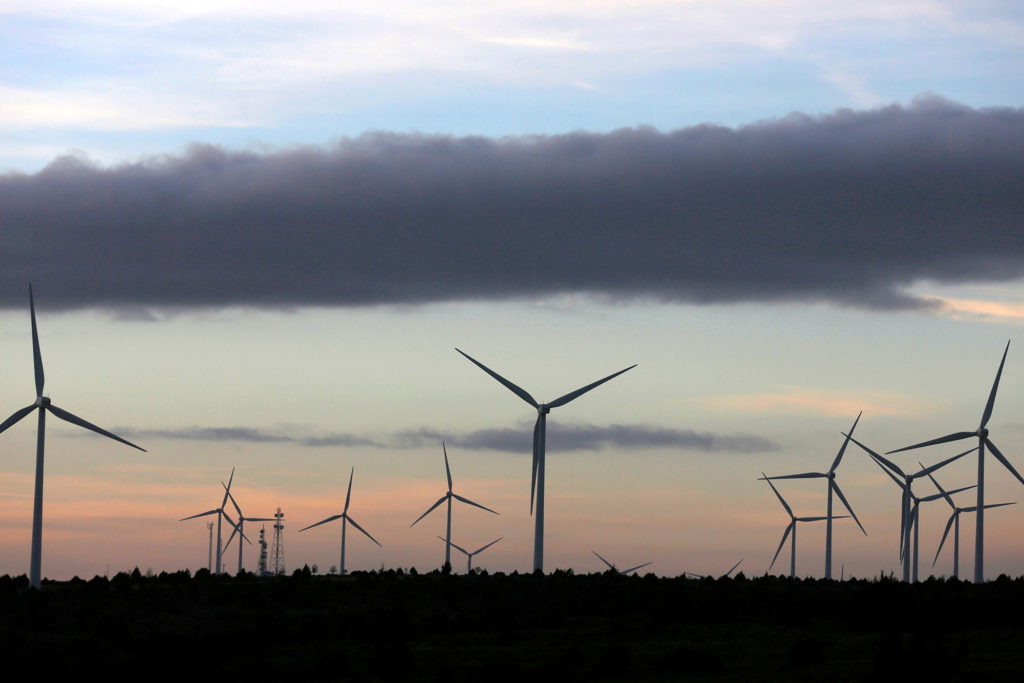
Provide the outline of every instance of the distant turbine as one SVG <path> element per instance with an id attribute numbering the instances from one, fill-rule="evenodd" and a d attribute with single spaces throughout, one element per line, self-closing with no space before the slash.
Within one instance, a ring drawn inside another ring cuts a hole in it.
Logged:
<path id="1" fill-rule="evenodd" d="M 17 411 L 0 425 L 0 434 L 25 417 L 34 410 L 38 409 L 37 447 L 30 566 L 30 585 L 35 588 L 39 588 L 41 581 L 41 550 L 44 456 L 45 418 L 47 410 L 57 417 L 72 424 L 82 427 L 145 452 L 144 449 L 118 436 L 53 405 L 49 397 L 43 395 L 44 383 L 44 373 L 39 343 L 32 290 L 30 284 L 30 310 L 35 378 L 37 397 L 34 403 Z"/>
<path id="2" fill-rule="evenodd" d="M 832 580 L 832 530 L 833 490 L 866 536 L 866 531 L 849 504 L 835 480 L 835 472 L 841 461 L 850 439 L 847 435 L 827 473 L 811 472 L 792 475 L 773 476 L 769 478 L 773 480 L 788 479 L 819 478 L 826 478 L 828 483 L 826 530 L 825 575 L 825 580 Z M 859 413 L 849 432 L 852 435 L 862 413 Z"/>
<path id="3" fill-rule="evenodd" d="M 953 578 L 959 578 L 959 517 L 961 513 L 976 511 L 976 506 L 964 507 L 956 506 L 951 497 L 953 492 L 946 492 L 930 473 L 928 476 L 952 509 L 951 515 L 947 523 L 933 562 L 934 567 L 951 527 L 954 526 L 953 574 Z M 1009 501 L 1008 503 L 986 504 L 984 508 L 993 508 L 1017 504 Z"/>
<path id="4" fill-rule="evenodd" d="M 797 522 L 809 522 L 822 521 L 827 518 L 821 516 L 811 517 L 796 517 L 788 504 L 774 486 L 769 478 L 762 472 L 762 479 L 768 483 L 790 517 L 791 521 L 787 526 L 769 569 L 771 570 L 788 537 L 792 534 L 791 547 L 791 568 L 790 577 L 795 579 L 796 549 L 796 528 Z M 842 515 L 835 518 L 845 518 L 848 516 Z"/>
<path id="5" fill-rule="evenodd" d="M 500 514 L 493 510 L 454 493 L 452 489 L 452 480 L 445 445 L 442 441 L 448 486 L 448 492 L 443 496 L 409 526 L 414 526 L 442 503 L 447 501 L 447 519 L 445 564 L 450 567 L 451 533 L 451 524 L 452 502 L 453 498 L 465 503 L 479 508 L 495 514 Z"/>
<path id="6" fill-rule="evenodd" d="M 534 509 L 534 499 L 536 501 L 534 561 L 534 571 L 543 571 L 544 510 L 546 416 L 552 408 L 560 407 L 636 366 L 635 364 L 615 373 L 547 403 L 539 403 L 527 392 L 518 386 L 502 377 L 457 348 L 458 352 L 537 410 L 538 415 L 534 430 L 531 490 L 531 514 Z"/>
<path id="7" fill-rule="evenodd" d="M 618 570 L 616 566 L 608 561 L 596 552 L 592 550 L 592 553 L 600 559 L 609 569 L 614 571 L 623 576 L 627 575 L 639 569 L 652 564 L 652 562 L 648 562 L 625 570 Z"/>
<path id="8" fill-rule="evenodd" d="M 275 518 L 245 517 L 233 496 L 229 491 L 227 496 L 237 512 L 239 521 L 237 526 L 232 532 L 224 546 L 224 552 L 230 544 L 236 533 L 239 535 L 238 554 L 238 563 L 237 567 L 239 574 L 243 569 L 243 552 L 242 539 L 251 544 L 251 542 L 244 534 L 244 523 L 247 521 L 276 521 Z M 225 489 L 227 492 L 227 487 L 221 482 Z"/>
<path id="9" fill-rule="evenodd" d="M 235 468 L 232 469 L 228 484 L 224 487 L 225 491 L 220 507 L 181 519 L 178 521 L 184 521 L 214 514 L 218 515 L 217 522 L 217 538 L 215 572 L 216 575 L 221 574 L 223 545 L 222 547 L 222 519 L 226 519 L 232 527 L 237 529 L 237 526 L 227 514 L 224 510 L 230 494 L 230 489 L 233 479 Z"/>
<path id="10" fill-rule="evenodd" d="M 467 551 L 454 543 L 450 543 L 451 547 L 455 548 L 467 556 L 467 575 L 472 572 L 472 558 L 503 539 L 503 537 L 499 537 L 499 538 L 472 552 Z M 443 542 L 448 543 L 445 538 L 438 536 L 438 539 Z"/>
<path id="11" fill-rule="evenodd" d="M 908 583 L 911 579 L 910 571 L 911 566 L 909 557 L 913 516 L 912 518 L 911 501 L 914 501 L 914 511 L 919 502 L 927 499 L 918 499 L 912 492 L 913 481 L 947 465 L 972 452 L 975 448 L 970 449 L 917 472 L 913 473 L 907 473 L 890 461 L 850 436 L 852 441 L 868 454 L 902 489 L 901 506 L 900 555 L 903 565 L 903 581 Z M 914 564 L 915 564 L 914 581 L 916 581 L 916 546 Z M 929 501 L 938 497 L 928 497 Z M 903 477 L 903 482 L 896 476 Z"/>
<path id="12" fill-rule="evenodd" d="M 688 576 L 697 579 L 714 579 L 713 575 L 703 575 L 691 572 L 684 571 L 684 576 Z M 741 559 L 735 564 L 725 573 L 718 578 L 720 579 L 729 577 L 736 568 L 742 563 L 743 559 Z"/>
<path id="13" fill-rule="evenodd" d="M 988 437 L 987 425 L 991 416 L 1001 375 L 1004 366 L 1009 345 L 1008 341 L 983 413 L 978 429 L 972 432 L 959 432 L 888 452 L 888 454 L 974 437 L 978 437 L 978 460 L 976 517 L 974 583 L 980 583 L 984 581 L 983 559 L 984 555 L 984 511 L 986 507 L 984 501 L 984 460 L 986 444 L 997 459 L 1024 485 L 1024 479 L 1003 455 Z"/>
<path id="14" fill-rule="evenodd" d="M 343 512 L 301 529 L 300 532 L 338 519 L 342 519 L 341 553 L 340 556 L 340 575 L 345 575 L 346 571 L 345 556 L 346 538 L 347 524 L 351 523 L 354 527 L 365 535 L 372 541 L 380 547 L 382 547 L 380 543 L 349 516 L 348 511 L 350 503 L 353 477 L 354 477 L 354 467 L 351 468 L 350 475 L 350 480 Z"/>

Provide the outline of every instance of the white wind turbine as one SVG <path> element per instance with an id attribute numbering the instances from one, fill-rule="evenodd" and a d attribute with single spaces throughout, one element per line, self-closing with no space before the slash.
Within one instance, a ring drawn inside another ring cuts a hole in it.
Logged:
<path id="1" fill-rule="evenodd" d="M 827 518 L 822 516 L 806 517 L 796 517 L 791 508 L 781 495 L 768 477 L 762 472 L 762 479 L 768 483 L 790 517 L 791 521 L 787 526 L 769 569 L 771 570 L 788 537 L 792 534 L 791 547 L 791 566 L 790 577 L 795 579 L 796 547 L 796 526 L 798 522 L 809 522 L 822 521 Z M 845 518 L 848 516 L 845 515 L 834 517 L 838 519 Z"/>
<path id="2" fill-rule="evenodd" d="M 830 468 L 826 473 L 812 472 L 790 475 L 773 476 L 769 478 L 773 480 L 788 479 L 825 478 L 828 482 L 826 528 L 825 575 L 825 580 L 832 580 L 832 532 L 833 490 L 865 535 L 866 531 L 849 504 L 835 480 L 836 472 L 850 440 L 850 436 L 846 436 Z M 852 435 L 862 413 L 859 413 L 849 432 Z"/>
<path id="3" fill-rule="evenodd" d="M 227 514 L 224 509 L 227 503 L 234 474 L 235 468 L 232 469 L 228 484 L 224 486 L 225 492 L 220 507 L 180 519 L 179 521 L 184 521 L 214 514 L 218 515 L 217 522 L 217 537 L 215 573 L 217 575 L 221 574 L 223 545 L 222 544 L 222 520 L 226 519 L 233 528 L 237 529 L 237 526 Z"/>
<path id="4" fill-rule="evenodd" d="M 503 539 L 503 537 L 499 537 L 499 538 L 472 552 L 466 550 L 454 543 L 450 543 L 451 547 L 455 548 L 467 556 L 467 575 L 472 573 L 472 558 Z M 443 542 L 448 543 L 445 538 L 438 536 L 438 539 Z"/>
<path id="5" fill-rule="evenodd" d="M 455 350 L 537 410 L 538 415 L 534 430 L 533 441 L 533 454 L 531 488 L 531 513 L 534 513 L 534 501 L 536 501 L 534 558 L 534 571 L 543 571 L 544 509 L 546 416 L 552 408 L 560 407 L 636 366 L 635 364 L 547 403 L 539 403 L 525 390 L 499 375 L 457 348 Z"/>
<path id="6" fill-rule="evenodd" d="M 242 512 L 233 495 L 228 492 L 228 498 L 236 510 L 239 522 L 225 544 L 222 552 L 226 551 L 236 534 L 239 536 L 238 550 L 238 562 L 237 569 L 240 574 L 243 567 L 243 550 L 242 541 L 243 539 L 251 544 L 251 542 L 244 534 L 244 523 L 247 521 L 276 521 L 275 518 L 245 517 Z M 227 487 L 221 482 L 225 489 L 227 492 Z"/>
<path id="7" fill-rule="evenodd" d="M 890 461 L 850 436 L 850 439 L 869 455 L 902 489 L 901 508 L 900 555 L 903 565 L 903 582 L 911 581 L 910 538 L 911 531 L 916 528 L 913 524 L 919 502 L 937 499 L 938 495 L 929 497 L 919 498 L 914 495 L 912 489 L 913 481 L 947 465 L 972 452 L 974 448 L 968 450 L 914 473 L 907 473 Z M 917 549 L 915 540 L 914 557 L 914 581 L 917 582 Z M 898 478 L 903 476 L 903 482 Z"/>
<path id="8" fill-rule="evenodd" d="M 53 405 L 49 397 L 43 395 L 45 379 L 39 343 L 32 290 L 30 284 L 30 311 L 35 381 L 37 397 L 34 403 L 17 411 L 0 425 L 1 433 L 38 408 L 37 446 L 30 565 L 30 585 L 35 588 L 39 588 L 41 581 L 41 547 L 43 491 L 45 423 L 46 411 L 65 421 L 92 431 L 142 451 L 146 450 L 89 422 Z"/>
<path id="9" fill-rule="evenodd" d="M 960 507 L 954 503 L 951 496 L 955 491 L 949 492 L 945 491 L 934 477 L 930 473 L 928 476 L 952 509 L 951 515 L 947 523 L 933 562 L 934 567 L 951 527 L 954 526 L 953 573 L 953 577 L 959 579 L 959 532 L 960 528 L 959 519 L 961 513 L 976 511 L 976 506 Z M 985 508 L 994 508 L 1017 504 L 1014 502 L 993 504 L 986 504 Z"/>
<path id="10" fill-rule="evenodd" d="M 976 521 L 975 546 L 974 583 L 984 582 L 984 511 L 986 507 L 984 501 L 984 460 L 986 446 L 999 461 L 1024 485 L 1024 479 L 1003 455 L 988 437 L 989 433 L 987 426 L 992 413 L 1000 379 L 1009 346 L 1008 341 L 978 428 L 974 431 L 959 432 L 888 452 L 888 454 L 975 437 L 978 439 L 978 449 Z"/>
<path id="11" fill-rule="evenodd" d="M 340 558 L 340 575 L 346 575 L 345 553 L 347 524 L 351 523 L 354 527 L 365 535 L 379 547 L 382 547 L 379 542 L 348 515 L 348 511 L 350 503 L 353 478 L 354 476 L 354 467 L 351 468 L 350 475 L 350 479 L 347 492 L 345 504 L 342 513 L 334 515 L 300 530 L 300 532 L 338 519 L 342 519 L 341 551 Z"/>
<path id="12" fill-rule="evenodd" d="M 625 570 L 618 570 L 616 566 L 608 561 L 596 552 L 592 550 L 592 553 L 600 559 L 609 569 L 614 571 L 623 576 L 627 575 L 639 569 L 652 564 L 652 562 L 647 562 Z"/>
<path id="13" fill-rule="evenodd" d="M 442 503 L 447 502 L 447 512 L 445 564 L 450 568 L 451 530 L 452 499 L 456 499 L 462 502 L 479 508 L 495 514 L 500 514 L 493 510 L 454 493 L 452 480 L 445 445 L 442 441 L 448 486 L 448 492 L 444 495 L 411 524 L 410 527 L 414 526 Z"/>

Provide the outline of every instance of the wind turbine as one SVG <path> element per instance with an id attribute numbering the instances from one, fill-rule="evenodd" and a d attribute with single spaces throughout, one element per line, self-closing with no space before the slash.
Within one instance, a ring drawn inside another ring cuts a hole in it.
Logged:
<path id="1" fill-rule="evenodd" d="M 447 501 L 446 551 L 445 556 L 445 564 L 450 567 L 451 533 L 451 523 L 452 501 L 453 498 L 465 503 L 479 508 L 495 514 L 500 514 L 493 510 L 454 493 L 452 489 L 453 485 L 445 445 L 442 441 L 448 486 L 448 492 L 436 502 L 425 512 L 410 525 L 410 527 L 414 526 L 442 503 Z"/>
<path id="2" fill-rule="evenodd" d="M 277 521 L 273 518 L 245 517 L 242 512 L 233 495 L 228 492 L 228 498 L 236 510 L 239 519 L 238 524 L 232 532 L 224 546 L 225 551 L 237 533 L 239 535 L 238 552 L 238 572 L 241 573 L 243 566 L 243 552 L 242 539 L 251 544 L 251 542 L 244 534 L 244 521 Z M 226 485 L 224 490 L 228 491 Z"/>
<path id="3" fill-rule="evenodd" d="M 762 472 L 762 479 L 767 482 L 787 512 L 790 516 L 791 520 L 787 526 L 768 571 L 770 571 L 787 539 L 792 532 L 791 551 L 791 568 L 790 577 L 795 579 L 796 545 L 796 528 L 797 522 L 807 522 L 824 521 L 826 517 L 817 516 L 815 517 L 796 517 L 791 508 L 774 486 L 769 478 Z M 845 518 L 848 516 L 844 515 L 835 518 Z"/>
<path id="4" fill-rule="evenodd" d="M 900 486 L 903 491 L 901 501 L 900 555 L 903 565 L 903 582 L 909 582 L 911 578 L 909 554 L 910 546 L 910 535 L 919 502 L 926 500 L 932 500 L 938 497 L 917 498 L 912 491 L 912 484 L 915 479 L 928 475 L 932 472 L 972 452 L 975 447 L 914 473 L 906 473 L 896 465 L 850 436 L 850 439 L 862 449 Z M 917 558 L 915 545 L 914 570 L 914 581 L 917 581 Z M 911 501 L 915 501 L 913 511 L 911 509 Z M 898 478 L 903 476 L 903 482 Z"/>
<path id="5" fill-rule="evenodd" d="M 697 579 L 713 579 L 713 575 L 703 575 L 691 572 L 684 571 L 684 576 L 688 576 Z M 719 579 L 728 578 L 737 567 L 742 563 L 743 559 L 741 559 L 735 564 L 725 573 L 719 577 Z"/>
<path id="6" fill-rule="evenodd" d="M 995 457 L 1001 463 L 1024 485 L 1024 479 L 1003 455 L 990 439 L 987 425 L 991 416 L 1001 375 L 1010 343 L 1008 340 L 978 428 L 971 432 L 959 432 L 888 452 L 888 454 L 975 437 L 978 439 L 978 460 L 976 517 L 974 583 L 982 583 L 984 579 L 983 559 L 984 555 L 984 511 L 986 507 L 984 501 L 984 460 L 986 444 Z"/>
<path id="7" fill-rule="evenodd" d="M 627 575 L 639 569 L 652 564 L 652 562 L 648 562 L 625 570 L 618 570 L 616 566 L 608 561 L 593 550 L 592 553 L 600 559 L 609 569 L 614 571 L 623 576 Z"/>
<path id="8" fill-rule="evenodd" d="M 952 509 L 951 515 L 947 523 L 933 562 L 934 567 L 951 527 L 954 526 L 953 573 L 953 577 L 959 579 L 959 518 L 961 513 L 976 511 L 976 506 L 960 507 L 954 504 L 951 496 L 953 492 L 946 492 L 930 473 L 928 476 Z M 985 508 L 993 508 L 1017 504 L 1014 502 L 986 504 Z"/>
<path id="9" fill-rule="evenodd" d="M 472 552 L 467 551 L 454 543 L 450 543 L 451 547 L 455 548 L 467 556 L 467 575 L 472 572 L 472 560 L 473 556 L 479 554 L 504 538 L 499 536 L 499 538 Z M 438 536 L 438 539 L 443 542 L 448 543 L 445 538 Z"/>
<path id="10" fill-rule="evenodd" d="M 828 471 L 824 473 L 818 472 L 812 472 L 790 475 L 775 476 L 770 478 L 774 480 L 785 479 L 826 478 L 828 483 L 827 500 L 825 568 L 825 580 L 832 580 L 832 532 L 833 490 L 866 536 L 866 531 L 849 504 L 835 480 L 835 472 L 841 461 L 851 437 L 847 435 Z M 862 413 L 859 413 L 849 433 L 852 434 L 858 423 Z"/>
<path id="11" fill-rule="evenodd" d="M 546 416 L 550 410 L 564 405 L 595 388 L 635 367 L 635 364 L 547 403 L 538 403 L 528 392 L 494 372 L 456 347 L 455 350 L 537 410 L 538 415 L 534 430 L 531 488 L 531 515 L 534 511 L 534 501 L 536 500 L 534 558 L 534 571 L 543 571 L 544 510 Z"/>
<path id="12" fill-rule="evenodd" d="M 346 571 L 345 560 L 345 551 L 347 524 L 351 523 L 354 527 L 365 535 L 372 541 L 380 547 L 382 547 L 379 542 L 348 515 L 348 511 L 350 503 L 352 484 L 354 473 L 354 467 L 352 467 L 350 474 L 350 478 L 343 512 L 301 529 L 300 532 L 338 519 L 342 519 L 341 553 L 340 558 L 340 575 L 345 575 Z"/>
<path id="13" fill-rule="evenodd" d="M 92 431 L 142 451 L 147 452 L 142 448 L 71 413 L 54 405 L 48 396 L 43 395 L 45 380 L 37 329 L 32 289 L 30 284 L 30 308 L 35 384 L 37 396 L 34 403 L 17 411 L 0 425 L 0 434 L 38 408 L 37 450 L 36 461 L 32 533 L 30 563 L 30 585 L 35 588 L 39 588 L 41 581 L 41 548 L 44 458 L 45 418 L 47 411 L 67 422 Z"/>
<path id="14" fill-rule="evenodd" d="M 217 547 L 215 569 L 215 574 L 218 575 L 221 573 L 223 547 L 221 543 L 222 539 L 222 519 L 226 519 L 232 527 L 237 529 L 237 526 L 227 514 L 224 510 L 230 494 L 230 489 L 233 479 L 235 468 L 232 469 L 228 484 L 224 486 L 225 492 L 220 507 L 181 519 L 178 521 L 184 521 L 214 514 L 218 515 L 217 522 Z"/>

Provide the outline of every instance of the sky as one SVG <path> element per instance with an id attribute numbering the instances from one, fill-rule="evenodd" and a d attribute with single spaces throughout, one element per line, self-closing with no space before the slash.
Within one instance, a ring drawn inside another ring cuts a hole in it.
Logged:
<path id="1" fill-rule="evenodd" d="M 1024 376 L 1019 331 L 1024 320 L 1024 10 L 1010 2 L 649 2 L 385 3 L 86 2 L 0 3 L 0 360 L 0 404 L 9 415 L 34 400 L 27 285 L 33 284 L 48 396 L 59 406 L 147 448 L 144 454 L 48 418 L 42 573 L 53 578 L 207 565 L 206 521 L 178 519 L 217 507 L 231 470 L 237 501 L 249 517 L 285 511 L 285 566 L 338 565 L 338 524 L 298 530 L 342 510 L 350 471 L 355 470 L 350 515 L 384 546 L 349 533 L 347 568 L 436 567 L 443 559 L 443 509 L 409 527 L 446 489 L 441 441 L 447 445 L 456 492 L 501 514 L 455 505 L 452 541 L 470 550 L 504 538 L 473 561 L 488 570 L 525 571 L 531 567 L 530 456 L 534 410 L 454 351 L 458 347 L 544 402 L 629 366 L 637 367 L 548 415 L 546 568 L 600 571 L 596 552 L 623 567 L 648 562 L 657 574 L 723 573 L 739 559 L 748 575 L 767 571 L 789 518 L 760 476 L 826 470 L 860 411 L 856 437 L 879 452 L 977 426 L 1006 343 L 1011 342 L 991 424 L 992 440 L 1024 472 Z M 837 478 L 868 534 L 846 519 L 835 522 L 834 567 L 861 577 L 898 571 L 899 490 L 864 453 L 851 446 Z M 28 572 L 36 427 L 30 417 L 0 435 L 0 573 Z M 1024 572 L 1020 505 L 986 515 L 986 575 Z M 824 515 L 825 487 L 807 480 L 780 482 L 779 489 L 800 516 Z M 824 527 L 809 523 L 798 530 L 798 574 L 822 576 Z M 950 511 L 938 500 L 922 513 L 922 569 L 929 568 Z M 987 460 L 986 502 L 1019 501 L 1024 488 L 992 459 Z M 902 467 L 933 463 L 958 451 L 955 444 L 893 456 Z M 976 465 L 967 457 L 940 473 L 945 489 L 970 485 Z M 973 557 L 973 519 L 961 525 L 962 569 Z M 951 573 L 950 540 L 933 571 Z M 244 565 L 255 568 L 256 546 L 246 546 Z M 771 571 L 788 572 L 788 548 Z"/>

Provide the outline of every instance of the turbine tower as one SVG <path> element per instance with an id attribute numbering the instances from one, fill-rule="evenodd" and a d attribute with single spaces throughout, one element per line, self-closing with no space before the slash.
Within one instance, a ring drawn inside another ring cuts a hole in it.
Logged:
<path id="1" fill-rule="evenodd" d="M 499 537 L 499 538 L 474 551 L 470 552 L 457 545 L 454 542 L 449 544 L 467 556 L 467 575 L 472 574 L 472 558 L 503 539 L 503 537 Z M 443 542 L 448 543 L 445 538 L 438 536 L 438 539 Z"/>
<path id="2" fill-rule="evenodd" d="M 810 472 L 798 474 L 776 476 L 769 478 L 773 480 L 788 479 L 825 478 L 828 482 L 827 499 L 825 570 L 825 580 L 832 580 L 832 534 L 833 490 L 865 535 L 866 531 L 849 504 L 835 480 L 835 473 L 841 461 L 851 437 L 847 435 L 830 468 L 826 473 L 816 472 Z M 848 433 L 852 435 L 862 414 L 860 412 Z"/>
<path id="3" fill-rule="evenodd" d="M 790 578 L 795 578 L 796 548 L 796 526 L 798 522 L 812 522 L 825 520 L 826 517 L 817 516 L 815 517 L 796 517 L 791 508 L 774 486 L 769 478 L 762 471 L 762 479 L 767 482 L 789 515 L 791 520 L 787 526 L 768 571 L 770 571 L 787 539 L 792 533 L 791 546 L 791 565 Z M 842 515 L 835 518 L 845 518 L 848 516 Z"/>
<path id="4" fill-rule="evenodd" d="M 984 501 L 984 459 L 986 446 L 999 461 L 1024 485 L 1024 479 L 1003 455 L 990 439 L 987 425 L 992 413 L 1000 379 L 1010 342 L 1008 341 L 978 428 L 974 431 L 959 432 L 888 452 L 888 454 L 975 437 L 978 439 L 978 449 L 976 521 L 975 546 L 974 583 L 984 582 L 984 511 L 986 507 Z"/>
<path id="5" fill-rule="evenodd" d="M 238 562 L 237 569 L 240 574 L 243 569 L 243 550 L 242 541 L 243 539 L 251 544 L 251 542 L 244 534 L 244 525 L 245 521 L 259 521 L 263 522 L 276 520 L 273 518 L 245 517 L 233 496 L 229 491 L 228 493 L 225 485 L 225 489 L 228 494 L 228 498 L 234 507 L 238 515 L 238 524 L 236 528 L 229 537 L 224 547 L 225 552 L 237 532 L 239 536 L 238 551 Z"/>
<path id="6" fill-rule="evenodd" d="M 41 547 L 43 491 L 45 423 L 46 411 L 67 422 L 92 431 L 142 451 L 147 452 L 142 448 L 73 414 L 54 405 L 49 398 L 43 394 L 45 380 L 38 336 L 32 289 L 30 284 L 30 311 L 35 382 L 37 396 L 34 403 L 17 411 L 0 425 L 0 434 L 38 408 L 37 444 L 30 565 L 30 585 L 34 588 L 39 588 L 41 581 Z"/>
<path id="7" fill-rule="evenodd" d="M 608 561 L 596 552 L 592 550 L 592 553 L 606 565 L 610 570 L 614 571 L 623 576 L 627 575 L 639 569 L 652 564 L 652 562 L 647 562 L 625 570 L 618 570 L 616 566 Z"/>
<path id="8" fill-rule="evenodd" d="M 536 500 L 534 559 L 534 571 L 543 572 L 544 516 L 545 451 L 546 433 L 546 417 L 550 410 L 564 405 L 595 388 L 635 367 L 635 364 L 547 403 L 538 403 L 528 392 L 494 372 L 456 347 L 455 350 L 537 410 L 537 420 L 535 424 L 533 439 L 533 453 L 531 487 L 531 514 L 534 514 L 534 504 Z"/>
<path id="9" fill-rule="evenodd" d="M 351 524 L 376 544 L 380 547 L 382 547 L 379 542 L 359 525 L 348 515 L 354 472 L 354 466 L 350 473 L 350 479 L 343 512 L 301 529 L 300 532 L 338 519 L 342 519 L 341 551 L 340 558 L 340 575 L 346 575 L 345 555 L 346 537 L 347 524 Z"/>
<path id="10" fill-rule="evenodd" d="M 445 563 L 450 569 L 451 531 L 452 503 L 453 498 L 465 503 L 479 508 L 495 514 L 500 514 L 493 510 L 454 493 L 452 480 L 445 445 L 442 441 L 448 486 L 448 492 L 436 502 L 425 512 L 410 525 L 410 527 L 414 526 L 442 503 L 447 501 L 446 547 L 445 559 Z"/>

